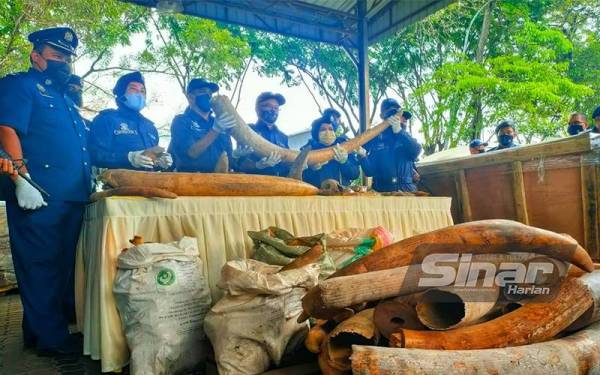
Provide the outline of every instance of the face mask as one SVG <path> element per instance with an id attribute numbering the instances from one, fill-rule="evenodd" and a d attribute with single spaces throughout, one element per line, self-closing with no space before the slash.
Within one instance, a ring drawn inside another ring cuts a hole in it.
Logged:
<path id="1" fill-rule="evenodd" d="M 138 112 L 142 110 L 145 106 L 145 95 L 137 93 L 131 93 L 123 95 L 125 99 L 123 103 L 129 108 L 133 110 Z"/>
<path id="2" fill-rule="evenodd" d="M 62 87 L 66 85 L 70 78 L 72 73 L 70 65 L 65 62 L 58 61 L 52 60 L 46 60 L 47 66 L 46 70 L 44 71 L 57 85 Z"/>
<path id="3" fill-rule="evenodd" d="M 511 135 L 503 134 L 499 136 L 499 143 L 503 146 L 510 146 L 513 142 L 513 138 L 515 138 Z"/>
<path id="4" fill-rule="evenodd" d="M 334 132 L 330 130 L 326 130 L 319 132 L 319 142 L 323 144 L 328 146 L 332 144 L 335 140 L 336 136 Z"/>
<path id="5" fill-rule="evenodd" d="M 573 124 L 569 125 L 567 131 L 570 136 L 576 135 L 584 131 L 583 126 L 578 124 Z"/>
<path id="6" fill-rule="evenodd" d="M 278 112 L 274 110 L 264 110 L 260 112 L 260 118 L 264 121 L 269 124 L 274 124 L 276 121 L 278 117 Z"/>
<path id="7" fill-rule="evenodd" d="M 203 94 L 196 96 L 195 101 L 196 106 L 202 111 L 202 112 L 207 113 L 211 111 L 210 95 L 206 94 Z"/>

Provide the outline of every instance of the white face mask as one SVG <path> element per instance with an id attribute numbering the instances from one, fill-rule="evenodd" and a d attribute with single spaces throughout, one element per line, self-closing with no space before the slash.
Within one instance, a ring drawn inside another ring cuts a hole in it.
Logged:
<path id="1" fill-rule="evenodd" d="M 323 144 L 328 146 L 332 144 L 335 140 L 336 139 L 336 135 L 334 131 L 330 130 L 319 131 L 319 142 Z"/>

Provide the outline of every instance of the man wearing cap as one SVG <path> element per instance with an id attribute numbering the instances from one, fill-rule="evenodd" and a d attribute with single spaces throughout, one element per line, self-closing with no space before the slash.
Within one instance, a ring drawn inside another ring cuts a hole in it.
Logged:
<path id="1" fill-rule="evenodd" d="M 480 154 L 485 152 L 485 148 L 488 144 L 489 143 L 485 143 L 479 139 L 473 139 L 469 144 L 469 150 L 471 155 L 473 155 Z"/>
<path id="2" fill-rule="evenodd" d="M 517 135 L 516 127 L 513 121 L 509 120 L 503 120 L 497 125 L 495 129 L 495 133 L 497 137 L 498 142 L 498 146 L 495 147 L 488 150 L 488 152 L 511 148 L 520 146 L 513 141 Z"/>
<path id="3" fill-rule="evenodd" d="M 362 166 L 365 175 L 373 177 L 373 189 L 380 192 L 405 191 L 410 193 L 417 190 L 413 179 L 418 178 L 415 168 L 415 163 L 421 151 L 421 145 L 406 130 L 407 122 L 411 114 L 405 111 L 400 114 L 400 105 L 395 99 L 389 98 L 383 101 L 380 108 L 380 118 L 389 121 L 391 126 L 365 145 L 366 153 L 358 152 L 360 165 Z"/>
<path id="4" fill-rule="evenodd" d="M 311 138 L 304 147 L 310 146 L 312 150 L 317 150 L 333 146 L 334 159 L 325 163 L 313 165 L 304 170 L 303 175 L 303 180 L 317 187 L 321 187 L 322 182 L 326 180 L 331 179 L 338 181 L 341 185 L 349 185 L 351 181 L 359 177 L 360 173 L 356 153 L 349 153 L 339 145 L 346 141 L 347 137 L 337 137 L 336 132 L 338 125 L 335 121 L 332 122 L 331 116 L 324 117 L 314 120 L 311 126 Z"/>
<path id="5" fill-rule="evenodd" d="M 180 172 L 203 172 L 207 173 L 214 172 L 217 162 L 224 151 L 230 158 L 232 153 L 232 146 L 231 137 L 227 134 L 230 129 L 235 126 L 235 122 L 228 123 L 221 121 L 217 122 L 212 112 L 210 100 L 213 94 L 219 90 L 219 86 L 215 83 L 200 79 L 192 79 L 188 85 L 186 97 L 189 105 L 183 114 L 177 115 L 172 122 L 171 131 L 171 142 L 168 149 L 174 158 L 176 170 Z"/>
<path id="6" fill-rule="evenodd" d="M 155 166 L 162 169 L 168 169 L 172 164 L 172 158 L 170 154 L 159 150 L 158 145 L 159 139 L 158 132 L 152 121 L 143 116 L 140 112 L 145 106 L 146 100 L 146 90 L 144 78 L 140 72 L 132 72 L 119 77 L 113 91 L 118 109 L 107 109 L 100 112 L 93 120 L 90 133 L 90 150 L 94 166 L 101 168 L 118 168 L 142 170 L 153 170 Z"/>
<path id="7" fill-rule="evenodd" d="M 68 324 L 74 315 L 73 273 L 76 247 L 86 203 L 91 190 L 90 165 L 84 124 L 76 105 L 66 93 L 67 83 L 71 75 L 71 62 L 79 40 L 73 30 L 64 26 L 34 32 L 27 37 L 34 47 L 30 55 L 31 67 L 28 71 L 7 76 L 0 81 L 0 144 L 16 161 L 22 173 L 26 173 L 50 195 L 44 196 L 24 179 L 13 175 L 14 186 L 6 193 L 8 197 L 6 204 L 12 254 L 24 311 L 22 327 L 25 347 L 34 347 L 46 354 L 81 353 L 81 343 L 69 335 Z"/>
<path id="8" fill-rule="evenodd" d="M 592 119 L 594 120 L 595 124 L 591 129 L 590 131 L 594 133 L 600 133 L 600 106 L 599 106 L 597 107 L 596 107 L 592 114 Z"/>
<path id="9" fill-rule="evenodd" d="M 270 142 L 282 148 L 289 148 L 287 136 L 279 130 L 276 124 L 280 106 L 284 105 L 286 101 L 281 94 L 269 92 L 263 92 L 258 97 L 256 101 L 255 108 L 258 118 L 257 124 L 250 124 L 254 131 Z M 278 176 L 287 176 L 289 172 L 289 167 L 281 163 L 281 155 L 275 153 L 261 158 L 258 155 L 254 154 L 252 149 L 240 144 L 233 154 L 234 158 L 238 159 L 238 164 L 240 171 L 247 173 Z"/>

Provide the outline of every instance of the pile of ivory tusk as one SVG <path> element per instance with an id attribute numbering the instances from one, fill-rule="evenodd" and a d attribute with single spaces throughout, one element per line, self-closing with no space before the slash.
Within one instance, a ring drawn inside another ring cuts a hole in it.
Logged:
<path id="1" fill-rule="evenodd" d="M 319 365 L 323 374 L 460 374 L 569 374 L 600 373 L 600 311 L 600 273 L 586 251 L 572 237 L 506 220 L 485 220 L 456 225 L 402 240 L 363 258 L 338 271 L 308 292 L 303 299 L 303 313 L 298 320 L 316 319 L 304 343 L 309 350 L 319 355 Z M 535 294 L 519 300 L 507 298 L 506 287 L 496 282 L 507 264 L 526 267 L 538 264 L 552 264 L 551 272 L 540 272 L 524 282 L 515 276 L 513 285 L 552 289 L 551 296 Z M 424 276 L 431 277 L 431 268 L 425 266 L 433 254 L 446 254 L 445 269 L 458 276 L 449 285 L 437 286 L 422 282 Z M 476 288 L 469 288 L 458 282 L 465 255 L 471 264 L 488 264 L 490 271 L 475 275 Z"/>

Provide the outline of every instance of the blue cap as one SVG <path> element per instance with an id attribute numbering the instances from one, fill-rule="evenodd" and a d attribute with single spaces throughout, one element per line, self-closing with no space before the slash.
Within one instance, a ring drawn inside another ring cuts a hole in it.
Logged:
<path id="1" fill-rule="evenodd" d="M 475 148 L 481 146 L 486 146 L 489 144 L 486 142 L 484 142 L 479 139 L 474 139 L 469 143 L 469 147 L 471 148 Z"/>
<path id="2" fill-rule="evenodd" d="M 219 88 L 218 84 L 211 82 L 208 81 L 202 78 L 195 78 L 197 79 L 192 79 L 189 83 L 187 87 L 187 92 L 188 94 L 193 91 L 198 89 L 207 88 L 213 93 L 218 92 Z"/>
<path id="3" fill-rule="evenodd" d="M 261 103 L 265 101 L 270 99 L 274 99 L 277 101 L 280 106 L 285 104 L 287 102 L 286 101 L 283 95 L 277 93 L 269 92 L 263 92 L 258 96 L 256 100 L 256 104 L 257 106 Z"/>
<path id="4" fill-rule="evenodd" d="M 593 112 L 592 117 L 592 119 L 596 119 L 596 118 L 600 117 L 600 106 L 598 106 L 598 108 L 597 106 Z"/>
<path id="5" fill-rule="evenodd" d="M 340 117 L 341 117 L 341 113 L 335 109 L 333 108 L 328 108 L 323 111 L 322 116 L 324 118 L 331 118 L 331 116 Z"/>
<path id="6" fill-rule="evenodd" d="M 74 31 L 68 27 L 56 27 L 54 28 L 42 29 L 29 34 L 28 39 L 35 47 L 46 44 L 63 52 L 71 55 L 75 55 L 75 51 L 78 44 L 78 38 Z"/>
<path id="7" fill-rule="evenodd" d="M 123 96 L 126 92 L 127 87 L 129 83 L 133 82 L 137 82 L 142 83 L 145 87 L 145 82 L 143 76 L 139 71 L 135 71 L 124 75 L 119 78 L 116 83 L 112 91 L 114 95 L 118 97 Z"/>
<path id="8" fill-rule="evenodd" d="M 392 98 L 387 98 L 382 101 L 380 108 L 380 112 L 384 113 L 385 112 L 392 108 L 396 108 L 398 109 L 401 107 L 397 100 L 396 100 Z"/>

